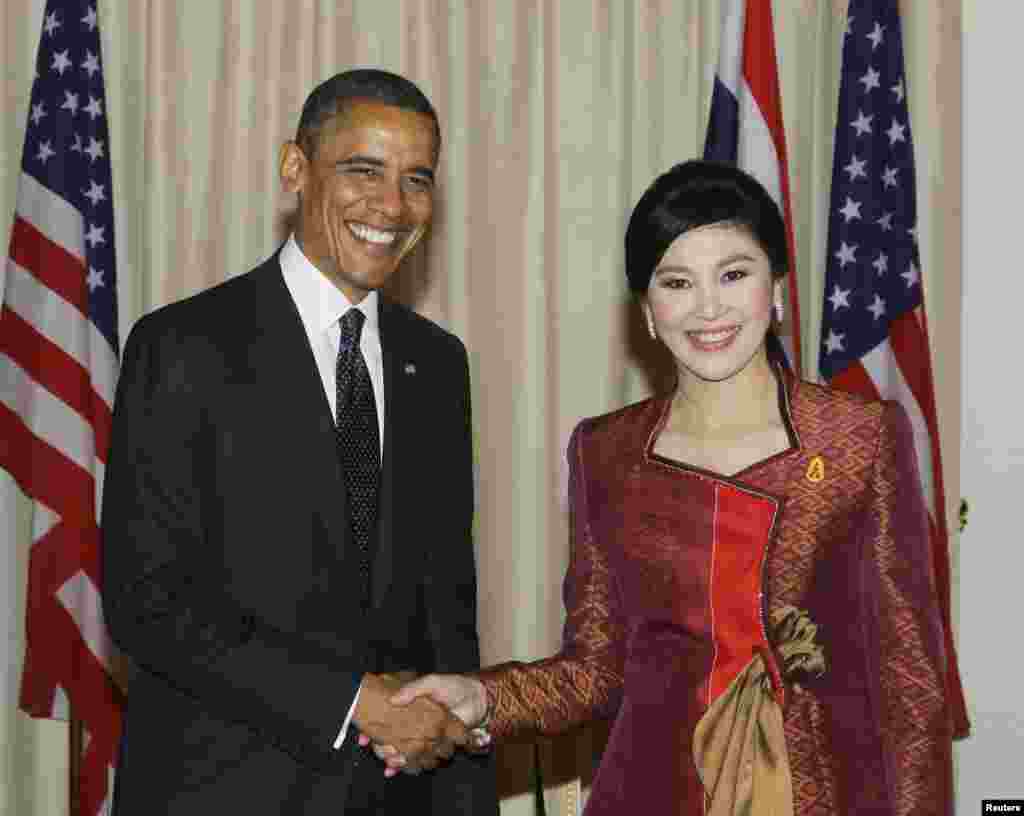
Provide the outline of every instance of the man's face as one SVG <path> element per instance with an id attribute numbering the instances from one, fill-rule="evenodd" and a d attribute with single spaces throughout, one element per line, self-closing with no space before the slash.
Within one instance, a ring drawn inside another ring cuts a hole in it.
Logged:
<path id="1" fill-rule="evenodd" d="M 356 100 L 320 129 L 315 156 L 307 156 L 295 142 L 287 143 L 282 150 L 281 173 L 285 190 L 298 193 L 300 200 L 296 237 L 303 252 L 354 304 L 386 283 L 428 227 L 432 215 L 437 144 L 433 119 L 427 115 L 370 100 Z"/>

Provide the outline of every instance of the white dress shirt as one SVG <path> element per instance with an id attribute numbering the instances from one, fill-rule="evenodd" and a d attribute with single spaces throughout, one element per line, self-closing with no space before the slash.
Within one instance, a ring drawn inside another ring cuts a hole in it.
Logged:
<path id="1" fill-rule="evenodd" d="M 281 250 L 279 259 L 285 283 L 297 308 L 312 350 L 332 415 L 337 417 L 336 376 L 336 363 L 340 342 L 340 319 L 351 308 L 359 309 L 366 318 L 361 332 L 360 349 L 366 363 L 373 386 L 377 412 L 381 458 L 383 459 L 385 405 L 384 400 L 383 359 L 379 328 L 379 297 L 376 291 L 370 292 L 360 303 L 353 305 L 341 291 L 308 260 L 292 235 Z M 357 692 L 334 744 L 335 750 L 343 744 L 362 687 Z"/>

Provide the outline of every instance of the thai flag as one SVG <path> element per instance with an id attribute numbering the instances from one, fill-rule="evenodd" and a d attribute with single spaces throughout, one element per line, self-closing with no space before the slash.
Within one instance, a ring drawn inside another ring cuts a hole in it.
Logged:
<path id="1" fill-rule="evenodd" d="M 790 260 L 787 313 L 780 335 L 792 369 L 800 373 L 800 324 L 792 222 L 789 194 L 787 157 L 770 0 L 724 0 L 721 6 L 722 24 L 719 58 L 704 152 L 705 159 L 731 162 L 752 175 L 762 183 L 778 204 L 785 218 Z"/>

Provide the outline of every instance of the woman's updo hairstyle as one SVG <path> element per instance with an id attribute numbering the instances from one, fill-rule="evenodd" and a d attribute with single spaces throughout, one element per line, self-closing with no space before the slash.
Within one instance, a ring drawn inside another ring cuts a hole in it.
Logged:
<path id="1" fill-rule="evenodd" d="M 750 175 L 730 164 L 700 160 L 691 160 L 675 166 L 655 180 L 639 200 L 630 218 L 625 237 L 626 275 L 630 289 L 636 293 L 646 292 L 655 268 L 672 242 L 681 235 L 693 229 L 713 224 L 730 225 L 748 231 L 769 258 L 774 278 L 782 278 L 788 270 L 788 253 L 785 223 L 778 207 L 763 186 Z"/>

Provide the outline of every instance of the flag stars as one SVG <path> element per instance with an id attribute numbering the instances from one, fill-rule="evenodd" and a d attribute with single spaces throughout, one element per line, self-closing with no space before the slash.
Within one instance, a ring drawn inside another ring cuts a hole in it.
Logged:
<path id="1" fill-rule="evenodd" d="M 52 37 L 58 28 L 62 27 L 62 23 L 58 20 L 56 12 L 51 12 L 45 19 L 43 29 L 47 35 Z"/>
<path id="2" fill-rule="evenodd" d="M 892 220 L 895 214 L 891 212 L 883 212 L 882 216 L 876 220 L 875 224 L 880 227 L 883 232 L 888 232 L 892 230 Z"/>
<path id="3" fill-rule="evenodd" d="M 55 152 L 52 148 L 50 141 L 44 141 L 40 143 L 38 152 L 36 158 L 45 165 L 48 159 L 54 156 Z"/>
<path id="4" fill-rule="evenodd" d="M 848 298 L 852 290 L 843 290 L 837 285 L 836 285 L 832 294 L 827 298 L 832 304 L 834 312 L 839 310 L 839 309 L 844 307 L 849 308 L 850 304 Z"/>
<path id="5" fill-rule="evenodd" d="M 880 73 L 871 66 L 868 66 L 867 73 L 858 80 L 864 84 L 864 92 L 868 93 L 875 88 L 880 87 Z"/>
<path id="6" fill-rule="evenodd" d="M 89 104 L 84 108 L 85 112 L 89 113 L 93 120 L 102 115 L 101 101 L 90 95 L 89 100 L 90 98 Z"/>
<path id="7" fill-rule="evenodd" d="M 887 165 L 884 169 L 882 175 L 883 188 L 888 189 L 891 187 L 898 187 L 898 177 L 899 168 L 892 168 Z"/>
<path id="8" fill-rule="evenodd" d="M 81 135 L 75 132 L 74 137 L 74 142 L 69 148 L 72 152 L 81 153 L 83 152 L 83 146 L 82 142 Z"/>
<path id="9" fill-rule="evenodd" d="M 877 49 L 884 39 L 884 28 L 880 23 L 876 22 L 871 33 L 864 36 L 872 42 L 872 50 Z"/>
<path id="10" fill-rule="evenodd" d="M 918 241 L 918 233 L 916 225 L 907 229 L 907 233 L 911 238 L 915 245 Z"/>
<path id="11" fill-rule="evenodd" d="M 79 107 L 79 95 L 66 90 L 64 92 L 65 96 L 65 100 L 61 107 L 62 110 L 69 110 L 73 116 L 76 114 Z"/>
<path id="12" fill-rule="evenodd" d="M 894 118 L 891 127 L 886 131 L 885 131 L 890 140 L 890 146 L 894 145 L 897 142 L 906 142 L 905 129 L 906 131 L 906 125 L 901 124 L 896 120 Z"/>
<path id="13" fill-rule="evenodd" d="M 885 301 L 876 293 L 875 298 L 873 303 L 867 307 L 867 310 L 871 312 L 876 322 L 885 314 Z"/>
<path id="14" fill-rule="evenodd" d="M 865 168 L 867 164 L 867 159 L 860 159 L 854 154 L 851 158 L 851 162 L 842 169 L 848 173 L 851 183 L 858 178 L 866 178 L 867 174 Z"/>
<path id="15" fill-rule="evenodd" d="M 884 252 L 880 252 L 878 257 L 872 263 L 872 265 L 875 269 L 878 275 L 880 276 L 884 274 L 888 271 L 888 257 Z"/>
<path id="16" fill-rule="evenodd" d="M 69 57 L 69 49 L 64 49 L 66 50 L 54 54 L 51 68 L 59 73 L 59 75 L 63 77 L 65 71 L 73 65 Z"/>
<path id="17" fill-rule="evenodd" d="M 87 72 L 90 78 L 91 79 L 96 72 L 100 70 L 99 62 L 97 56 L 90 51 L 87 51 L 85 60 L 80 67 Z"/>
<path id="18" fill-rule="evenodd" d="M 85 25 L 92 31 L 96 29 L 97 23 L 97 13 L 95 7 L 89 7 L 86 16 L 80 20 Z"/>
<path id="19" fill-rule="evenodd" d="M 871 133 L 872 131 L 872 122 L 874 115 L 865 116 L 862 110 L 859 110 L 857 119 L 850 123 L 852 127 L 856 130 L 858 136 Z"/>
<path id="20" fill-rule="evenodd" d="M 835 257 L 839 260 L 840 266 L 842 269 L 849 263 L 855 262 L 856 259 L 855 254 L 859 245 L 849 245 L 843 240 L 839 250 L 835 253 Z"/>
<path id="21" fill-rule="evenodd" d="M 105 228 L 90 223 L 89 228 L 85 235 L 85 239 L 89 244 L 90 248 L 94 250 L 97 245 L 102 245 L 106 243 L 104 235 Z"/>
<path id="22" fill-rule="evenodd" d="M 841 333 L 837 333 L 831 329 L 825 342 L 826 353 L 831 354 L 835 352 L 844 350 L 843 342 L 845 335 Z"/>
<path id="23" fill-rule="evenodd" d="M 82 151 L 87 154 L 93 162 L 104 155 L 103 143 L 94 138 L 90 138 L 90 145 Z"/>
<path id="24" fill-rule="evenodd" d="M 30 117 L 34 125 L 38 125 L 39 123 L 47 114 L 43 103 L 39 102 L 32 106 Z"/>
<path id="25" fill-rule="evenodd" d="M 93 293 L 97 289 L 105 286 L 104 275 L 105 273 L 101 270 L 90 266 L 87 277 L 86 282 L 90 292 Z"/>
<path id="26" fill-rule="evenodd" d="M 93 206 L 106 199 L 104 186 L 97 184 L 94 180 L 90 180 L 90 186 L 89 190 L 83 192 L 84 197 L 90 200 Z"/>
<path id="27" fill-rule="evenodd" d="M 904 102 L 905 93 L 904 82 L 902 78 L 901 78 L 896 85 L 892 86 L 890 90 L 896 95 L 898 104 Z"/>
<path id="28" fill-rule="evenodd" d="M 856 202 L 847 195 L 845 205 L 838 212 L 842 214 L 847 224 L 854 219 L 861 219 L 861 214 L 860 210 L 861 206 L 861 202 Z"/>
<path id="29" fill-rule="evenodd" d="M 918 283 L 920 279 L 920 274 L 914 263 L 910 263 L 906 272 L 902 273 L 901 277 L 906 281 L 907 289 L 910 289 Z"/>

